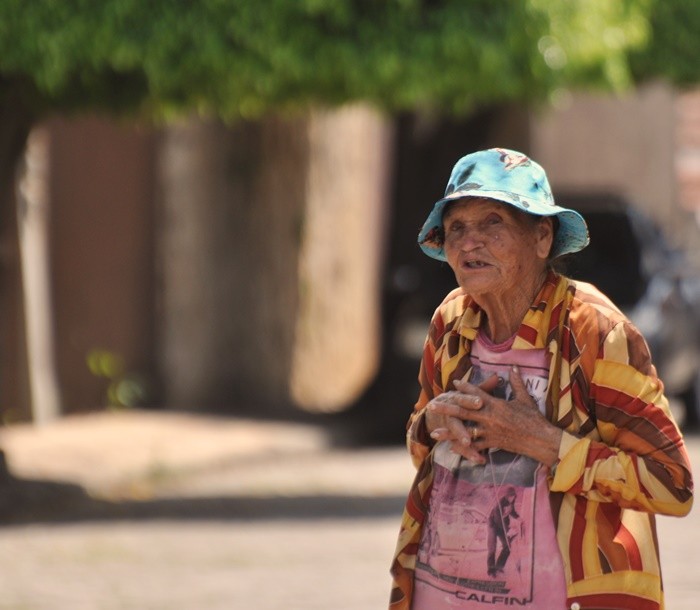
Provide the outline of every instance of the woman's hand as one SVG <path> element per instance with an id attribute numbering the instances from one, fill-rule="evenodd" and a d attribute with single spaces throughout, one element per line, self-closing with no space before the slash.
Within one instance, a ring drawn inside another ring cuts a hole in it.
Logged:
<path id="1" fill-rule="evenodd" d="M 453 450 L 466 458 L 478 463 L 483 463 L 484 459 L 477 449 L 472 448 L 473 439 L 470 428 L 465 426 L 465 420 L 469 420 L 469 417 L 462 417 L 469 414 L 463 408 L 466 402 L 470 403 L 471 408 L 481 408 L 481 399 L 475 396 L 466 394 L 460 391 L 448 391 L 439 395 L 428 403 L 425 418 L 427 429 L 431 437 L 437 441 L 452 441 Z M 487 394 L 494 391 L 498 383 L 499 379 L 495 374 L 478 386 L 468 385 Z M 454 385 L 466 383 L 458 380 Z"/>
<path id="2" fill-rule="evenodd" d="M 452 451 L 478 463 L 485 463 L 484 458 L 479 452 L 493 447 L 528 456 L 551 467 L 557 460 L 562 431 L 545 419 L 527 390 L 517 367 L 512 367 L 509 377 L 514 397 L 509 402 L 490 395 L 498 383 L 498 378 L 494 375 L 478 387 L 463 380 L 455 382 L 456 391 L 442 394 L 428 404 L 426 421 L 431 437 L 438 441 L 447 440 L 452 441 Z"/>

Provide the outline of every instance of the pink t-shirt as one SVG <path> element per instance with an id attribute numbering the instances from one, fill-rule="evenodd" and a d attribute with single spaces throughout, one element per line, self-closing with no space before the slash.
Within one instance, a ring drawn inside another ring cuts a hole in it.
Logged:
<path id="1" fill-rule="evenodd" d="M 412 610 L 471 610 L 507 606 L 554 610 L 566 608 L 566 589 L 563 564 L 559 550 L 548 496 L 547 467 L 529 457 L 497 449 L 488 450 L 486 465 L 478 465 L 451 452 L 449 443 L 441 442 L 434 449 L 434 481 L 417 557 Z M 513 365 L 518 365 L 529 392 L 543 413 L 548 379 L 548 370 L 545 350 L 512 350 L 513 339 L 495 346 L 480 332 L 472 346 L 473 369 L 469 380 L 477 385 L 496 372 L 502 378 L 495 395 L 509 400 L 512 395 L 507 373 Z"/>

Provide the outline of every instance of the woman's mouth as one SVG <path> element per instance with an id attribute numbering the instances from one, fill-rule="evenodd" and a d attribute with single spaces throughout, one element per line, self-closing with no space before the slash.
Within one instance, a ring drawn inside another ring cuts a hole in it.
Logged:
<path id="1" fill-rule="evenodd" d="M 478 269 L 483 268 L 489 266 L 488 263 L 478 260 L 473 260 L 469 261 L 467 261 L 463 264 L 468 268 L 473 269 Z"/>

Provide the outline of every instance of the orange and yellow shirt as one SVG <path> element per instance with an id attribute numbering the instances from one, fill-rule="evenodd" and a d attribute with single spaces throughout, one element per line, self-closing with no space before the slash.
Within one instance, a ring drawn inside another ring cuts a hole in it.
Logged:
<path id="1" fill-rule="evenodd" d="M 548 480 L 550 505 L 567 584 L 567 605 L 572 608 L 601 608 L 658 610 L 664 607 L 654 513 L 683 517 L 692 507 L 693 484 L 688 456 L 678 427 L 672 416 L 643 337 L 610 300 L 592 286 L 551 272 L 523 321 L 513 343 L 513 349 L 545 349 L 549 362 L 549 376 L 545 408 L 548 419 L 564 430 L 557 465 Z M 408 425 L 407 444 L 417 472 L 406 502 L 391 572 L 394 580 L 390 603 L 391 610 L 410 610 L 417 554 L 433 481 L 433 442 L 425 430 L 424 409 L 432 398 L 453 388 L 453 380 L 463 378 L 471 368 L 471 347 L 481 325 L 483 311 L 461 288 L 451 292 L 437 309 L 430 324 L 419 375 L 421 391 Z"/>

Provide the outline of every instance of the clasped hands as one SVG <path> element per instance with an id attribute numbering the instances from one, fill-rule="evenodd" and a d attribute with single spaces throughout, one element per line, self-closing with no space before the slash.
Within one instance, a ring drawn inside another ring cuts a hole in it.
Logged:
<path id="1" fill-rule="evenodd" d="M 528 393 L 518 367 L 511 367 L 509 378 L 513 394 L 511 400 L 507 401 L 492 395 L 500 380 L 495 374 L 479 385 L 475 385 L 463 380 L 454 381 L 455 390 L 438 395 L 428 403 L 425 414 L 426 428 L 435 441 L 450 441 L 452 451 L 476 463 L 485 464 L 485 458 L 482 452 L 490 448 L 498 448 L 531 457 L 550 466 L 556 462 L 562 431 L 546 420 L 539 410 L 535 401 Z"/>

